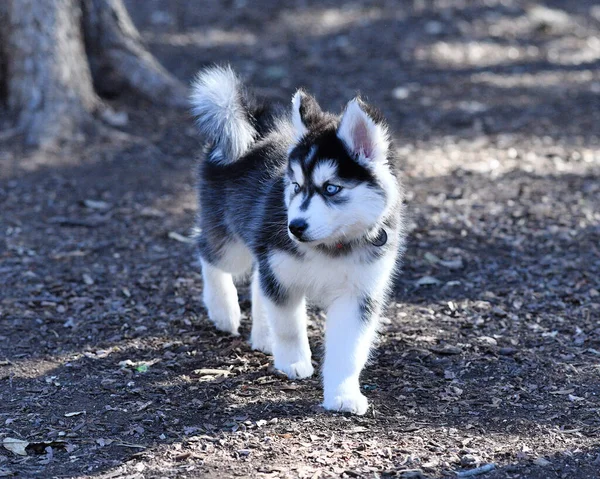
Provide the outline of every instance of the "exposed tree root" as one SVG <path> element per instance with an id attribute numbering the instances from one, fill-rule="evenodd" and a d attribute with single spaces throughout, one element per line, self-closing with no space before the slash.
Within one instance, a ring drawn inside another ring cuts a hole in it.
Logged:
<path id="1" fill-rule="evenodd" d="M 121 92 L 125 88 L 139 93 L 154 102 L 170 106 L 181 107 L 186 106 L 186 90 L 182 84 L 165 70 L 143 46 L 140 37 L 121 0 L 4 0 L 0 7 L 0 95 L 6 98 L 6 103 L 17 119 L 17 130 L 23 133 L 27 144 L 44 147 L 55 146 L 95 129 L 103 135 L 108 127 L 99 120 L 105 106 L 95 91 Z"/>

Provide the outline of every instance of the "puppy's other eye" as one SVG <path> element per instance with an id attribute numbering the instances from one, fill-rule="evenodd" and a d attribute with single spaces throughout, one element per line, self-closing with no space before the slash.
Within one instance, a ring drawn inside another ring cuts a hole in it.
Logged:
<path id="1" fill-rule="evenodd" d="M 293 181 L 294 193 L 297 194 L 300 190 L 300 185 L 298 183 L 294 182 Z"/>
<path id="2" fill-rule="evenodd" d="M 327 183 L 327 184 L 324 185 L 324 193 L 328 196 L 333 196 L 340 192 L 343 188 L 340 186 Z"/>

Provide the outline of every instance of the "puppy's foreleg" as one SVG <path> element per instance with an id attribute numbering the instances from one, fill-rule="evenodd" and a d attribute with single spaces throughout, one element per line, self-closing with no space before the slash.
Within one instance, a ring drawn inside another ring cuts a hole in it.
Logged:
<path id="1" fill-rule="evenodd" d="M 352 297 L 342 297 L 334 302 L 329 308 L 326 323 L 326 344 L 325 359 L 323 367 L 324 391 L 324 407 L 329 410 L 349 412 L 361 415 L 367 411 L 368 403 L 366 398 L 361 392 L 359 382 L 359 375 L 368 359 L 377 328 L 378 316 L 370 299 L 359 299 Z"/>
<path id="2" fill-rule="evenodd" d="M 263 293 L 262 298 L 262 303 L 265 309 L 271 336 L 272 347 L 274 358 L 274 367 L 285 373 L 291 379 L 301 379 L 311 376 L 314 372 L 311 360 L 311 353 L 307 333 L 306 303 L 303 296 L 296 296 L 286 295 L 285 299 L 281 299 L 276 302 Z"/>

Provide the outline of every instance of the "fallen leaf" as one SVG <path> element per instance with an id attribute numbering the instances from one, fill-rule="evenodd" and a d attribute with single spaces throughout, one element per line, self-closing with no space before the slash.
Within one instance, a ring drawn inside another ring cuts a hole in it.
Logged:
<path id="1" fill-rule="evenodd" d="M 392 95 L 394 99 L 399 100 L 403 100 L 409 97 L 410 93 L 409 89 L 405 87 L 397 87 L 392 90 Z"/>
<path id="2" fill-rule="evenodd" d="M 108 210 L 111 206 L 110 204 L 104 201 L 86 199 L 86 200 L 83 201 L 84 206 L 90 209 L 100 210 L 105 211 L 103 210 Z"/>
<path id="3" fill-rule="evenodd" d="M 85 409 L 84 411 L 78 411 L 66 413 L 63 415 L 66 417 L 70 417 L 77 416 L 82 414 L 86 414 L 86 413 Z"/>
<path id="4" fill-rule="evenodd" d="M 416 282 L 417 287 L 418 286 L 423 286 L 436 285 L 441 283 L 441 281 L 434 277 L 430 276 L 425 276 L 421 278 Z"/>
<path id="5" fill-rule="evenodd" d="M 440 345 L 429 348 L 432 352 L 434 352 L 438 354 L 447 355 L 453 355 L 460 354 L 463 350 L 459 347 L 447 344 L 445 345 Z"/>
<path id="6" fill-rule="evenodd" d="M 575 391 L 576 390 L 572 388 L 570 389 L 566 389 L 555 391 L 550 391 L 550 394 L 561 395 L 567 395 Z"/>
<path id="7" fill-rule="evenodd" d="M 175 456 L 174 459 L 176 461 L 182 461 L 187 459 L 191 457 L 191 452 L 185 452 Z"/>
<path id="8" fill-rule="evenodd" d="M 281 386 L 281 390 L 284 391 L 294 391 L 300 388 L 299 387 L 297 384 L 293 384 L 293 383 L 291 384 L 285 384 Z"/>
<path id="9" fill-rule="evenodd" d="M 148 218 L 157 218 L 164 217 L 165 213 L 157 209 L 150 207 L 143 207 L 140 212 L 140 216 Z"/>
<path id="10" fill-rule="evenodd" d="M 89 252 L 80 250 L 72 250 L 74 251 L 60 252 L 52 255 L 52 259 L 60 260 L 60 259 L 76 257 L 81 257 L 85 256 L 90 253 Z"/>
<path id="11" fill-rule="evenodd" d="M 482 336 L 476 339 L 482 345 L 492 347 L 497 346 L 497 340 L 491 337 L 487 336 Z"/>
<path id="12" fill-rule="evenodd" d="M 215 369 L 205 368 L 203 369 L 197 369 L 193 371 L 194 374 L 207 376 L 206 375 L 214 376 L 223 375 L 230 375 L 232 371 L 220 369 Z"/>
<path id="13" fill-rule="evenodd" d="M 464 266 L 463 260 L 460 258 L 456 258 L 458 259 L 448 260 L 440 260 L 438 263 L 443 266 L 451 270 L 455 270 L 462 269 Z"/>
<path id="14" fill-rule="evenodd" d="M 425 259 L 429 262 L 433 264 L 436 264 L 440 262 L 441 261 L 440 258 L 433 254 L 429 252 L 426 252 L 424 256 Z"/>
<path id="15" fill-rule="evenodd" d="M 154 402 L 152 401 L 147 401 L 149 402 L 142 403 L 138 403 L 138 406 L 137 411 L 139 412 L 144 410 Z"/>
<path id="16" fill-rule="evenodd" d="M 344 430 L 344 433 L 363 433 L 369 431 L 369 429 L 363 426 L 356 426 L 352 428 Z"/>
<path id="17" fill-rule="evenodd" d="M 3 441 L 3 446 L 10 451 L 18 455 L 25 456 L 27 455 L 26 448 L 30 442 L 22 440 L 9 437 L 5 437 Z"/>

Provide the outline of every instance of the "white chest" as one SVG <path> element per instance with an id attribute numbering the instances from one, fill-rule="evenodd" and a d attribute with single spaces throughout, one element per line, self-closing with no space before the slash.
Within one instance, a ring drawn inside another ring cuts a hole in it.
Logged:
<path id="1" fill-rule="evenodd" d="M 337 298 L 348 295 L 358 297 L 366 295 L 371 295 L 378 291 L 384 291 L 387 287 L 395 262 L 395 255 L 391 253 L 369 263 L 356 254 L 345 257 L 335 258 L 328 257 L 316 252 L 310 252 L 301 258 L 280 251 L 276 251 L 270 255 L 270 265 L 277 279 L 288 289 L 299 291 L 306 295 L 308 300 L 321 306 L 327 306 Z"/>

